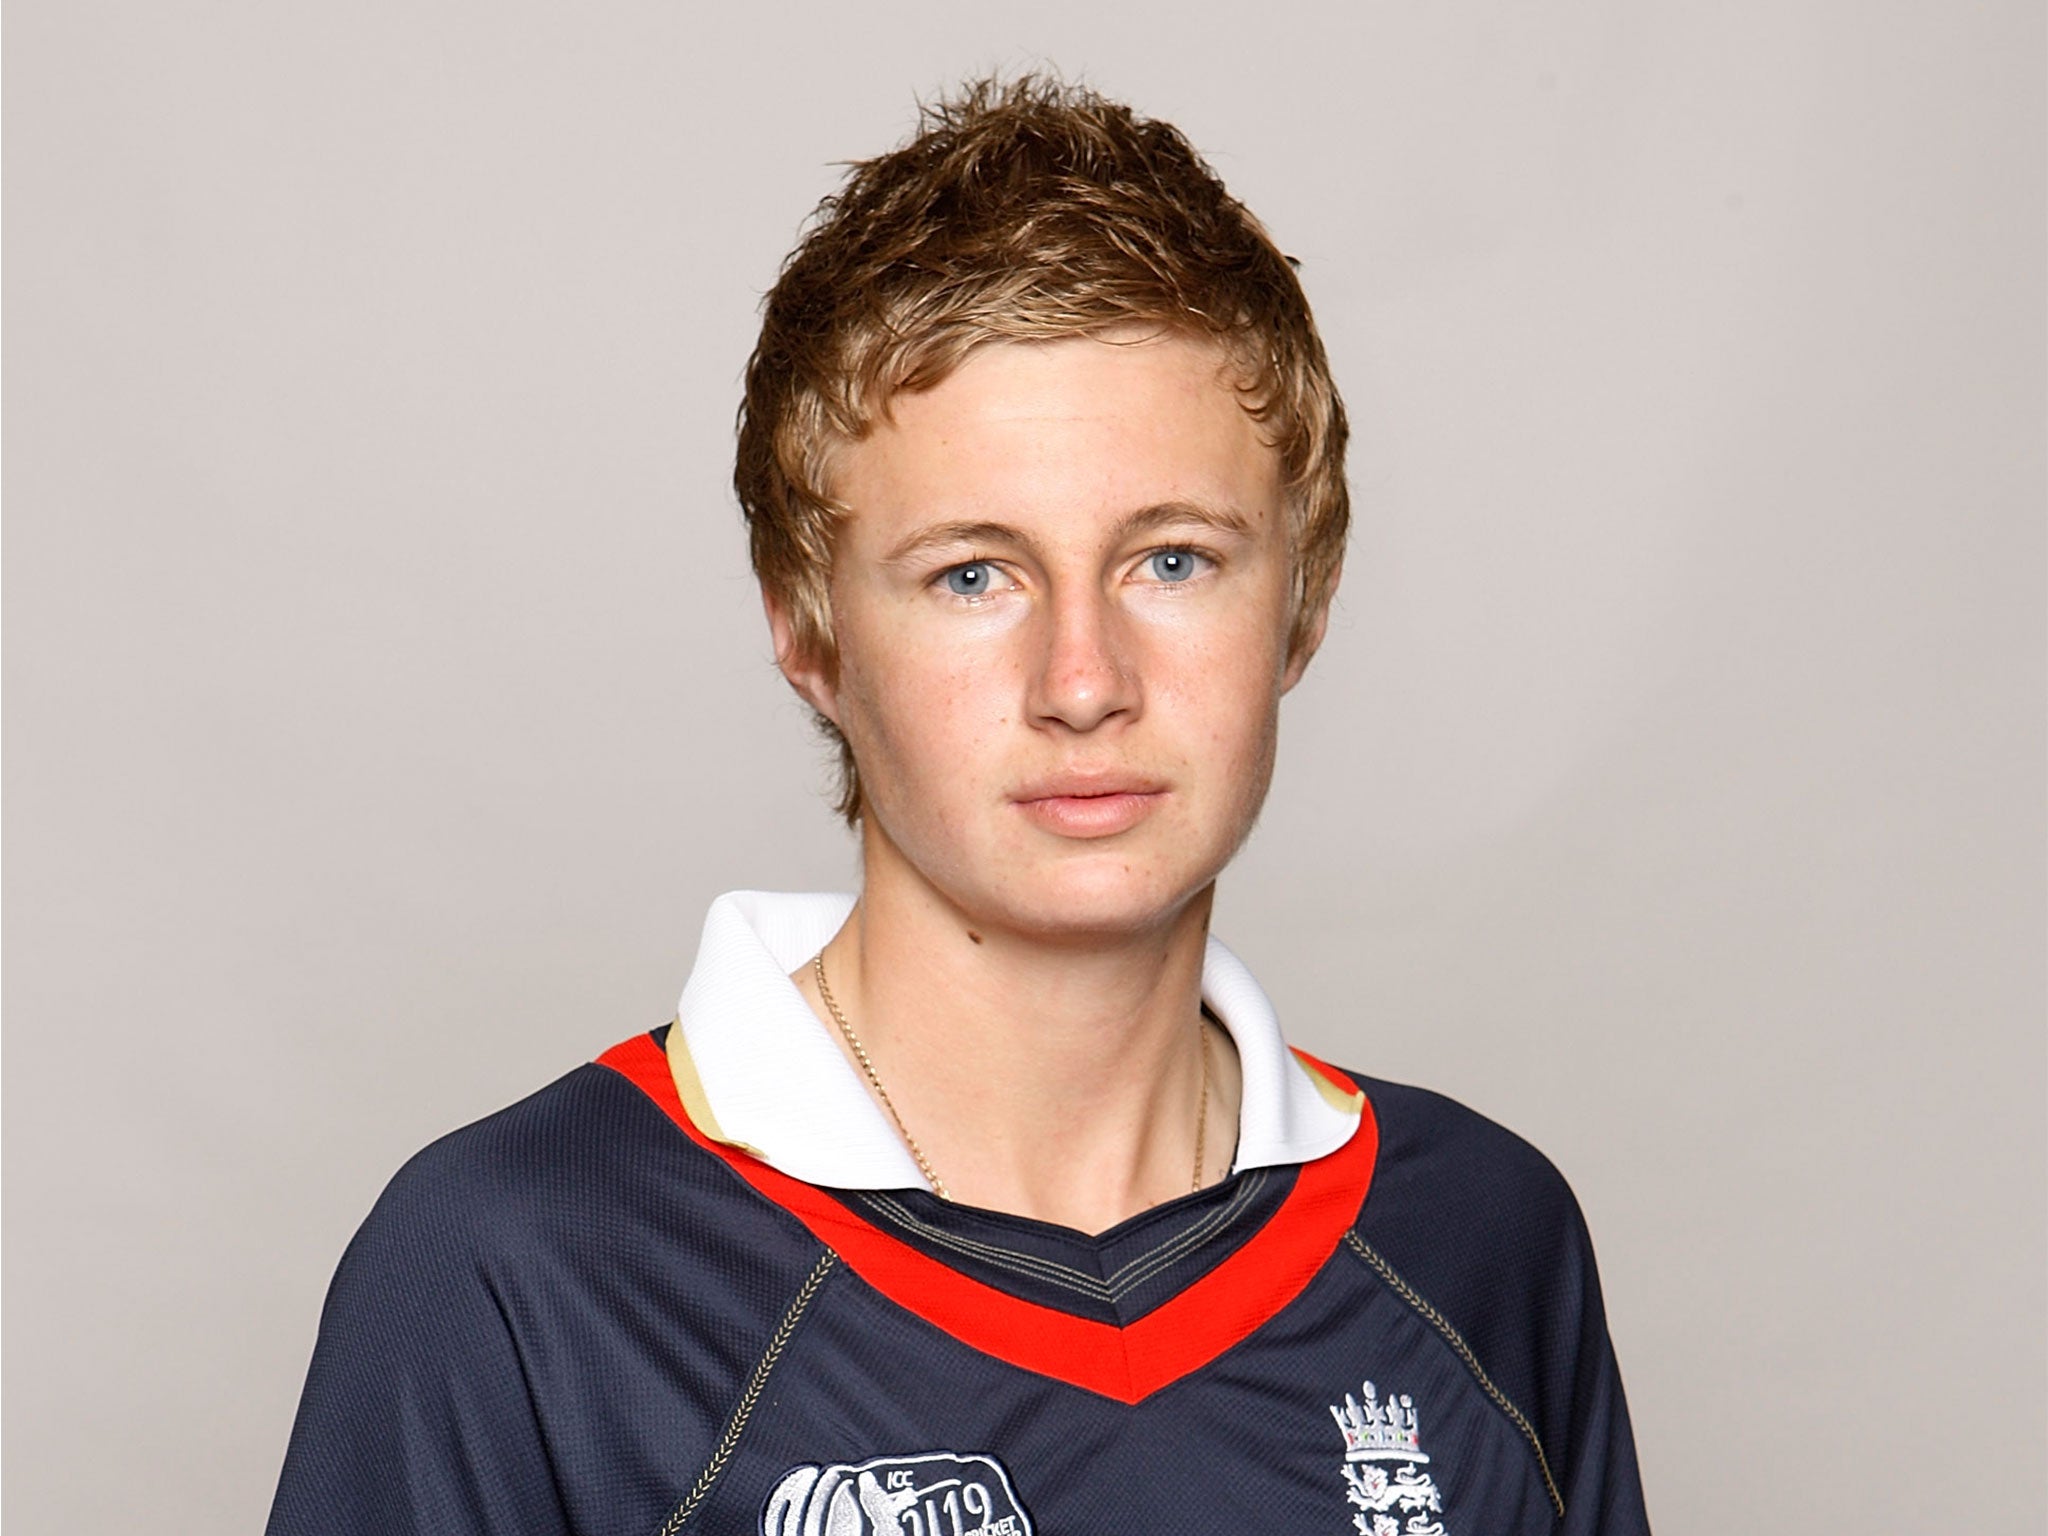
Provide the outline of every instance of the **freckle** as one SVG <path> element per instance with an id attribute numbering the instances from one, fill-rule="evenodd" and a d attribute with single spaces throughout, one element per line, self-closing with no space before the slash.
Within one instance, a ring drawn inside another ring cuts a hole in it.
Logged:
<path id="1" fill-rule="evenodd" d="M 983 943 L 983 936 L 974 930 L 968 929 L 967 934 L 971 941 L 978 945 Z"/>

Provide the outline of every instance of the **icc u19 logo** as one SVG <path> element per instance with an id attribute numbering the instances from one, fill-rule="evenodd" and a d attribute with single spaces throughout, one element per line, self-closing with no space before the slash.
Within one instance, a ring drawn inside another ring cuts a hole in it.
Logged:
<path id="1" fill-rule="evenodd" d="M 1032 1536 L 1032 1526 L 1002 1467 L 991 1455 L 935 1452 L 879 1458 L 855 1465 L 802 1465 L 787 1471 L 769 1496 L 762 1517 L 762 1536 Z"/>

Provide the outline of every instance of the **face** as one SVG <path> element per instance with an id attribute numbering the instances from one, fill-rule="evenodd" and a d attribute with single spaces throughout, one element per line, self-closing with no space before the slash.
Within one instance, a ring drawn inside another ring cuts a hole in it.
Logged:
<path id="1" fill-rule="evenodd" d="M 788 654 L 788 626 L 770 605 L 786 674 L 845 734 L 861 773 L 866 881 L 911 881 L 976 923 L 1047 935 L 1137 933 L 1170 922 L 1209 885 L 1249 831 L 1271 778 L 1279 699 L 1308 657 L 1289 657 L 1290 553 L 1280 462 L 1238 402 L 1217 350 L 1179 337 L 1121 343 L 1087 339 L 985 346 L 936 388 L 896 398 L 890 418 L 836 459 L 832 489 L 852 513 L 840 530 L 830 585 L 837 671 Z"/>

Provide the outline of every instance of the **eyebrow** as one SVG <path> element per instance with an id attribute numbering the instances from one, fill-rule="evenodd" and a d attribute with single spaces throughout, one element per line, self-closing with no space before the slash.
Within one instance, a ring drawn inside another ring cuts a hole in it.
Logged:
<path id="1" fill-rule="evenodd" d="M 1119 543 L 1168 528 L 1194 526 L 1237 537 L 1250 537 L 1255 531 L 1251 518 L 1233 508 L 1182 500 L 1154 504 L 1128 514 L 1112 529 L 1112 540 Z M 953 520 L 928 525 L 912 532 L 882 557 L 885 565 L 905 564 L 940 548 L 957 545 L 1009 544 L 1039 554 L 1036 540 L 1021 528 L 995 521 Z"/>

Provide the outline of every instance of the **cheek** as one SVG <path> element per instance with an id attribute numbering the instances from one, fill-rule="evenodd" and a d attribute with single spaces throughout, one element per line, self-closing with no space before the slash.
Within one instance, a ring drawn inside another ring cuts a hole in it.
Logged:
<path id="1" fill-rule="evenodd" d="M 1256 756 L 1270 748 L 1280 691 L 1283 647 L 1269 626 L 1246 624 L 1221 628 L 1194 646 L 1168 644 L 1160 647 L 1148 669 L 1154 684 L 1147 693 L 1172 718 L 1187 722 L 1191 744 L 1198 742 L 1208 751 Z"/>
<path id="2" fill-rule="evenodd" d="M 842 725 L 862 767 L 863 776 L 879 793 L 888 793 L 882 777 L 917 787 L 920 798 L 970 777 L 981 748 L 994 739 L 1006 723 L 1009 697 L 970 656 L 955 648 L 899 647 L 878 652 L 891 657 L 886 668 L 866 668 L 856 658 L 843 664 L 840 691 Z"/>

